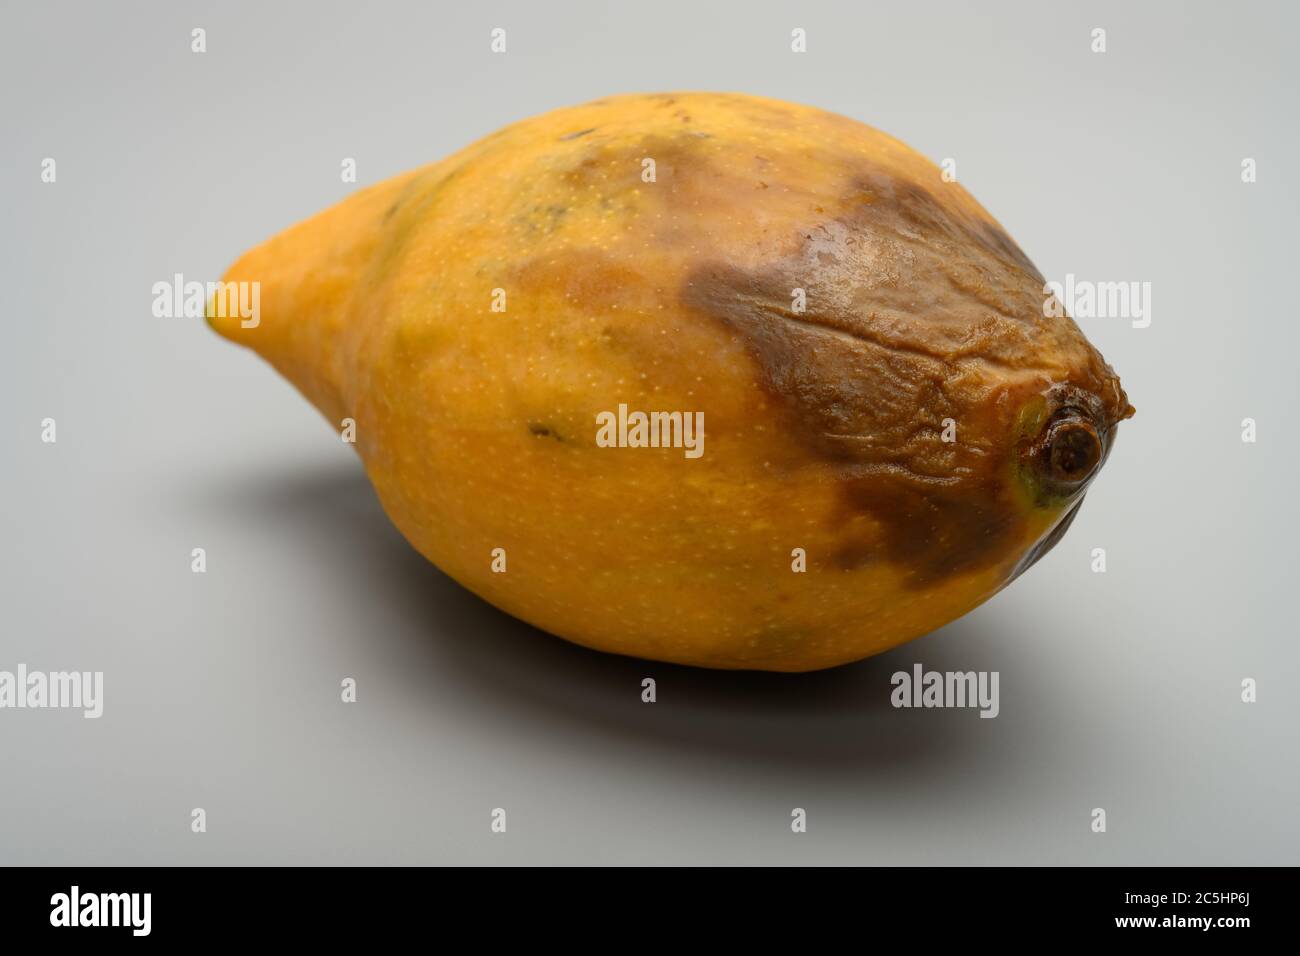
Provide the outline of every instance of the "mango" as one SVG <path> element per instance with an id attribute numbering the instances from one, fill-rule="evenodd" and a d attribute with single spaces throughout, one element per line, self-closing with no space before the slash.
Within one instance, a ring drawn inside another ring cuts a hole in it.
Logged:
<path id="1" fill-rule="evenodd" d="M 355 446 L 388 516 L 418 551 L 469 590 L 537 628 L 601 651 L 713 668 L 806 671 L 856 661 L 933 630 L 980 605 L 1058 541 L 1114 443 L 1117 423 L 1134 413 L 1116 375 L 1069 318 L 1045 306 L 1045 279 L 996 221 L 959 185 L 906 145 L 859 122 L 811 107 L 737 94 L 677 93 L 609 97 L 513 124 L 440 161 L 372 186 L 245 253 L 224 281 L 260 283 L 261 316 L 255 325 L 210 309 L 210 325 L 273 364 L 339 429 L 355 422 Z"/>

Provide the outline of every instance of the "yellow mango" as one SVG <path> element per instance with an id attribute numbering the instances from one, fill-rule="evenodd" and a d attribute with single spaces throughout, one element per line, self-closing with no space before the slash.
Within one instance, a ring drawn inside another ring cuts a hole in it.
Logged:
<path id="1" fill-rule="evenodd" d="M 518 122 L 434 164 L 375 185 L 258 246 L 234 263 L 225 282 L 260 282 L 260 322 L 210 315 L 216 331 L 255 350 L 298 387 L 335 427 L 354 419 L 357 449 L 388 516 L 418 551 L 471 591 L 538 628 L 599 650 L 707 667 L 805 671 L 880 653 L 964 614 L 1005 586 L 1058 538 L 1113 444 L 1117 422 L 1134 412 L 1114 373 L 1070 319 L 1045 308 L 1045 280 L 1000 226 L 962 187 L 909 147 L 859 122 L 809 107 L 736 94 L 679 93 L 611 97 Z"/>

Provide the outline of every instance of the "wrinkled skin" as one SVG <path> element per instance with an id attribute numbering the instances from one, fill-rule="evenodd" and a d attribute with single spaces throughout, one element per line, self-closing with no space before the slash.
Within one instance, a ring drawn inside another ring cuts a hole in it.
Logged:
<path id="1" fill-rule="evenodd" d="M 945 624 L 995 594 L 1056 540 L 1112 446 L 1117 422 L 1133 413 L 1115 375 L 1070 319 L 1044 316 L 1044 278 L 990 215 L 919 153 L 863 124 L 815 109 L 740 95 L 672 94 L 614 97 L 516 123 L 442 161 L 369 188 L 247 253 L 225 279 L 262 282 L 261 326 L 243 330 L 236 319 L 211 319 L 219 332 L 253 348 L 285 375 L 335 424 L 355 418 L 358 450 L 388 515 L 414 546 L 453 578 L 507 612 L 567 639 L 602 650 L 709 667 L 797 671 L 828 667 L 881 652 Z M 675 448 L 598 448 L 596 416 L 622 403 L 634 410 L 705 412 L 705 454 L 694 461 Z M 492 573 L 492 549 L 506 550 L 508 572 Z M 491 311 L 493 289 L 506 290 L 507 312 Z M 807 553 L 807 573 L 792 573 L 794 548 Z M 643 158 L 655 160 L 655 182 L 642 181 Z M 793 309 L 794 289 L 806 290 L 806 311 Z M 949 419 L 957 440 L 942 440 Z"/>

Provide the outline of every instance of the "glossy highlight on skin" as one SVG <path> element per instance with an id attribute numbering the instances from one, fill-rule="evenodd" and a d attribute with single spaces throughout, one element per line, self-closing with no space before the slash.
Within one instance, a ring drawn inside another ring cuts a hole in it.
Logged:
<path id="1" fill-rule="evenodd" d="M 1014 579 L 1059 538 L 1113 446 L 1117 423 L 1133 413 L 1115 374 L 1069 318 L 1044 315 L 1044 279 L 1002 227 L 963 189 L 916 152 L 868 126 L 818 109 L 736 94 L 678 93 L 611 97 L 518 122 L 439 162 L 369 188 L 246 253 L 225 278 L 262 283 L 262 324 L 250 330 L 222 317 L 209 320 L 221 334 L 253 348 L 290 379 L 333 423 L 355 419 L 358 450 L 389 517 L 420 552 L 473 592 L 539 628 L 600 650 L 701 666 L 796 671 L 832 666 L 884 651 L 964 614 Z M 597 448 L 595 416 L 619 407 L 703 413 L 708 442 L 698 461 L 666 448 Z M 507 554 L 508 571 L 492 571 L 492 550 Z M 490 308 L 499 289 L 506 311 Z"/>

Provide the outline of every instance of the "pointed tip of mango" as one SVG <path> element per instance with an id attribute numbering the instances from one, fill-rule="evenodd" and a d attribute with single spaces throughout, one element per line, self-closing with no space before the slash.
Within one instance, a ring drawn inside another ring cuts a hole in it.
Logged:
<path id="1" fill-rule="evenodd" d="M 227 328 L 230 322 L 229 318 L 217 315 L 213 299 L 209 299 L 206 308 L 205 321 L 209 328 L 224 338 L 233 339 L 232 329 Z"/>

